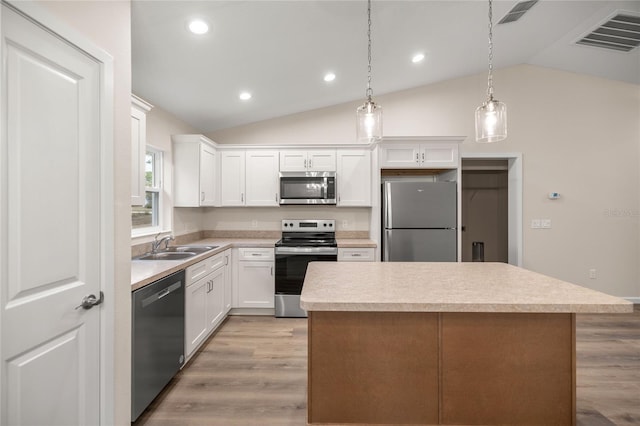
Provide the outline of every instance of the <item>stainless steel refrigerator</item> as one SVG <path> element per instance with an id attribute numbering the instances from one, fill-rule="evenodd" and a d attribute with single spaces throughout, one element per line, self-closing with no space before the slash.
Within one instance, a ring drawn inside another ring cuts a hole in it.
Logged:
<path id="1" fill-rule="evenodd" d="M 383 232 L 382 239 L 383 250 L 382 261 L 453 262 L 457 261 L 457 195 L 455 182 L 385 181 L 383 185 Z"/>

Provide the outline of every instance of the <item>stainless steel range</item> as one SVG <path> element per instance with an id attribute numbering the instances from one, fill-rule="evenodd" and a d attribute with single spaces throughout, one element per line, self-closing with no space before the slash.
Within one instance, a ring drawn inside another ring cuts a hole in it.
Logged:
<path id="1" fill-rule="evenodd" d="M 275 317 L 307 317 L 306 311 L 300 308 L 300 296 L 308 263 L 315 261 L 337 261 L 337 243 L 335 237 L 335 220 L 297 220 L 287 219 L 282 221 L 282 239 L 276 243 L 275 252 L 276 273 L 275 278 Z"/>

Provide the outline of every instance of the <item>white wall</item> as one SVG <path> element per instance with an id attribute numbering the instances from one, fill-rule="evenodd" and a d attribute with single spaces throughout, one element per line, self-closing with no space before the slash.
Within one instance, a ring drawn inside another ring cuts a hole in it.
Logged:
<path id="1" fill-rule="evenodd" d="M 115 424 L 130 424 L 130 332 L 131 328 L 130 241 L 131 218 L 130 211 L 130 177 L 131 133 L 130 129 L 131 81 L 131 38 L 130 1 L 92 2 L 64 1 L 38 1 L 42 6 L 46 8 L 69 26 L 75 29 L 114 57 L 114 136 L 115 180 L 114 184 L 115 204 L 115 266 L 114 277 L 116 284 L 114 299 L 106 302 L 114 304 L 116 320 L 115 329 L 115 367 L 114 371 L 115 389 Z"/>
<path id="2" fill-rule="evenodd" d="M 507 104 L 509 117 L 509 138 L 505 141 L 489 145 L 473 143 L 474 110 L 485 99 L 486 75 L 482 74 L 447 81 L 415 89 L 374 97 L 384 107 L 384 134 L 388 136 L 439 136 L 468 135 L 467 141 L 460 146 L 461 155 L 474 152 L 523 153 L 523 216 L 524 230 L 523 267 L 612 294 L 627 297 L 640 296 L 639 269 L 640 212 L 639 207 L 640 169 L 640 86 L 534 66 L 523 65 L 495 71 L 494 76 L 496 97 Z M 353 143 L 355 138 L 355 102 L 211 133 L 207 136 L 219 143 L 262 144 Z M 535 230 L 528 227 L 532 219 L 547 218 L 552 220 L 552 230 Z M 233 221 L 232 211 L 217 219 L 206 217 L 204 224 Z M 547 200 L 546 194 L 551 191 L 561 192 L 562 198 L 556 201 Z M 597 279 L 588 279 L 588 269 L 597 269 Z"/>

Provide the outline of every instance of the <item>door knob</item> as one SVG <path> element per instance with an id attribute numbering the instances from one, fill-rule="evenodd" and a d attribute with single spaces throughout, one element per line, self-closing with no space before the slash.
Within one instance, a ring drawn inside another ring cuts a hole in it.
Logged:
<path id="1" fill-rule="evenodd" d="M 76 309 L 76 310 L 80 308 L 87 310 L 102 303 L 104 299 L 104 295 L 102 291 L 100 291 L 100 298 L 98 299 L 95 295 L 91 294 L 83 298 L 80 305 L 74 308 Z"/>

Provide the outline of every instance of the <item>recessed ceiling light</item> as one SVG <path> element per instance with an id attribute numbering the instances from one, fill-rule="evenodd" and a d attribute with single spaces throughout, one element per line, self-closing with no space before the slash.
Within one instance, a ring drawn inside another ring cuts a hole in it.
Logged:
<path id="1" fill-rule="evenodd" d="M 326 82 L 330 82 L 334 80 L 335 80 L 336 76 L 335 74 L 330 72 L 331 73 L 327 73 L 324 77 L 324 81 Z"/>
<path id="2" fill-rule="evenodd" d="M 247 92 L 242 92 L 239 94 L 239 98 L 242 100 L 246 100 L 244 101 L 251 99 L 252 97 L 251 93 Z"/>
<path id="3" fill-rule="evenodd" d="M 196 19 L 189 22 L 188 27 L 191 32 L 195 34 L 200 35 L 204 34 L 208 32 L 209 28 L 208 24 L 202 20 Z"/>
<path id="4" fill-rule="evenodd" d="M 412 62 L 414 63 L 418 63 L 424 60 L 425 56 L 424 54 L 420 53 L 416 54 L 412 57 Z"/>

